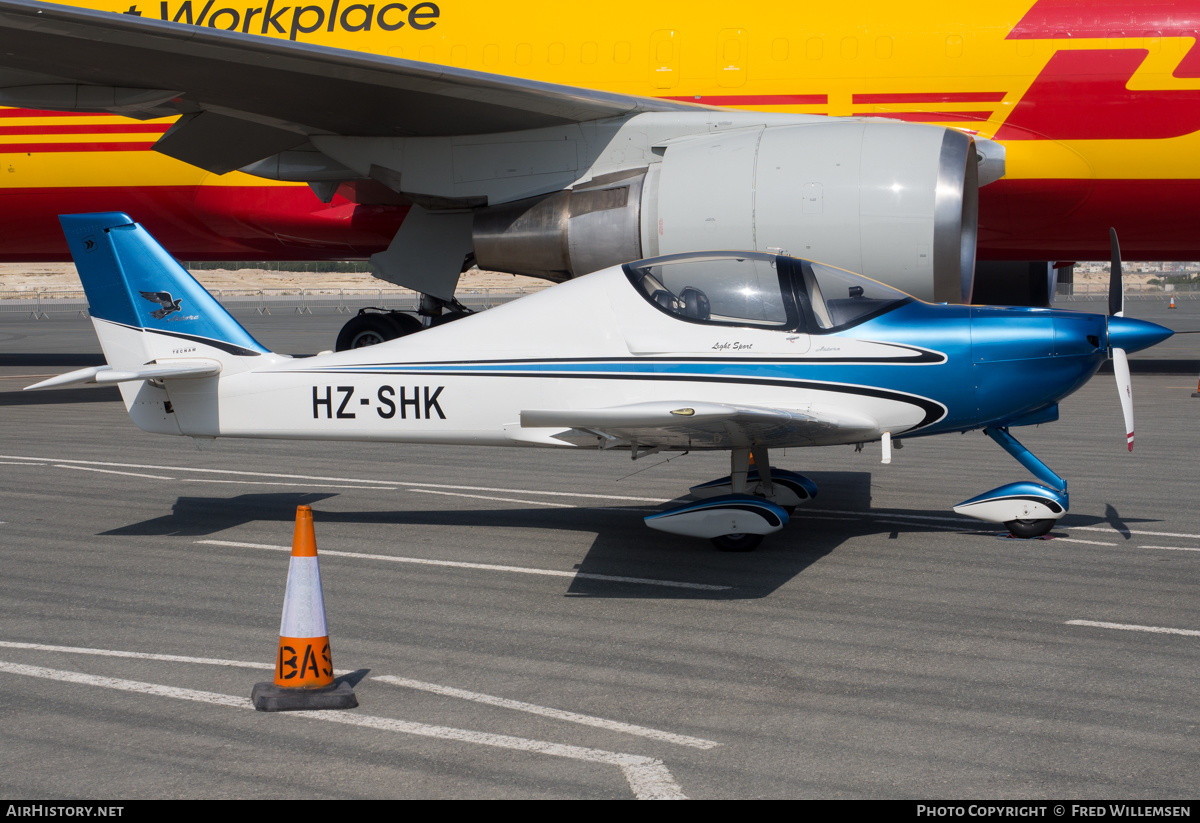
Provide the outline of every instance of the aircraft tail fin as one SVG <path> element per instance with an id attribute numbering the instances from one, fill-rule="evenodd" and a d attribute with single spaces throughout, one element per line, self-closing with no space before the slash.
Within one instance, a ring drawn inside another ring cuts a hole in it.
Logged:
<path id="1" fill-rule="evenodd" d="M 141 226 L 121 212 L 59 216 L 88 300 L 92 321 L 108 365 L 83 369 L 46 380 L 26 388 L 39 389 L 90 383 L 117 384 L 130 416 L 139 427 L 150 432 L 208 437 L 218 433 L 218 381 L 221 376 L 247 371 L 276 356 L 261 345 Z"/>
<path id="2" fill-rule="evenodd" d="M 109 365 L 118 370 L 132 370 L 166 358 L 213 358 L 227 368 L 239 360 L 269 353 L 141 226 L 124 213 L 94 213 L 59 217 L 89 303 L 92 318 Z"/>

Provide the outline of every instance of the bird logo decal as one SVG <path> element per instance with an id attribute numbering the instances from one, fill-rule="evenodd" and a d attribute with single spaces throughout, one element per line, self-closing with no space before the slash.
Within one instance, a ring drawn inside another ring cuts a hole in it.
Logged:
<path id="1" fill-rule="evenodd" d="M 174 313 L 181 311 L 180 306 L 182 299 L 174 299 L 169 292 L 158 292 L 140 291 L 141 296 L 145 299 L 162 307 L 152 312 L 151 316 L 156 319 L 162 319 Z"/>

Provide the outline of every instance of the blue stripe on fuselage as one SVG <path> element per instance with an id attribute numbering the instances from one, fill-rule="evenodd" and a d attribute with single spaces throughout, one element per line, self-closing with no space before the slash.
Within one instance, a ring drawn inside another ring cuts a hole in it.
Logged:
<path id="1" fill-rule="evenodd" d="M 852 328 L 827 335 L 812 335 L 813 346 L 840 338 L 865 340 L 898 347 L 896 358 L 839 358 L 826 361 L 808 354 L 797 357 L 676 357 L 562 358 L 366 364 L 313 370 L 325 373 L 551 377 L 684 381 L 784 385 L 813 390 L 881 397 L 912 403 L 926 410 L 922 435 L 1005 423 L 1052 405 L 1084 384 L 1104 361 L 1105 353 L 1023 359 L 977 364 L 972 351 L 972 306 L 929 305 L 915 301 Z M 1072 312 L 1049 312 L 1050 316 L 1080 316 Z M 1029 309 L 1013 309 L 1014 315 L 1028 316 Z M 1006 309 L 989 310 L 992 321 Z"/>

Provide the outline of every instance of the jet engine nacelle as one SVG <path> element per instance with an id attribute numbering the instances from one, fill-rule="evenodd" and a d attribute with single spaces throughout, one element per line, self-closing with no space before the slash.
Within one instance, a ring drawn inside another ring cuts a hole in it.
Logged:
<path id="1" fill-rule="evenodd" d="M 726 249 L 781 250 L 860 272 L 931 302 L 969 302 L 971 292 L 977 233 L 978 162 L 971 137 L 949 129 L 896 122 L 845 120 L 799 125 L 759 126 L 669 140 L 653 149 L 663 159 L 645 169 L 597 178 L 572 190 L 482 209 L 476 214 L 473 239 L 477 263 L 484 268 L 561 280 L 636 258 L 676 252 Z"/>

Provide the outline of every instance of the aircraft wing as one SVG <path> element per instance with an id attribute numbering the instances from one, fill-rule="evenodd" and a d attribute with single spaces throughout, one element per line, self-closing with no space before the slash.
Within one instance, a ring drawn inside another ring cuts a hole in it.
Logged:
<path id="1" fill-rule="evenodd" d="M 591 436 L 618 442 L 632 442 L 645 446 L 699 446 L 733 448 L 761 445 L 782 447 L 876 440 L 882 434 L 877 423 L 866 416 L 840 411 L 799 411 L 708 402 L 674 401 L 656 401 L 588 410 L 526 410 L 521 413 L 521 428 L 557 428 L 574 429 Z"/>
<path id="2" fill-rule="evenodd" d="M 25 0 L 0 0 L 0 105 L 102 111 L 146 117 L 185 114 L 160 140 L 156 150 L 219 174 L 306 143 L 309 135 L 413 137 L 481 134 L 566 125 L 645 111 L 695 110 L 690 104 L 589 90 L 204 27 Z"/>

